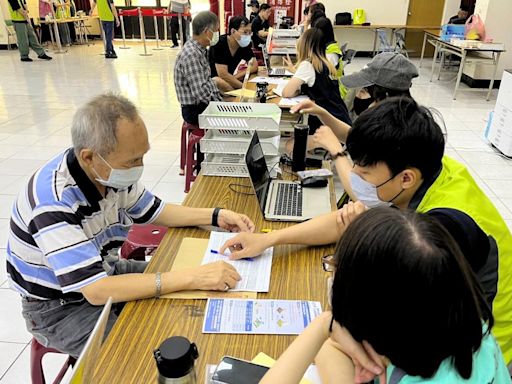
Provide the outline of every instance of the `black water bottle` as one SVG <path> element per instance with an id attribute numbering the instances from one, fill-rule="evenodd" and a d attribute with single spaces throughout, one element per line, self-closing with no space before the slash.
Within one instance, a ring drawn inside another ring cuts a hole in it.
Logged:
<path id="1" fill-rule="evenodd" d="M 258 82 L 257 84 L 256 97 L 256 101 L 260 103 L 266 103 L 267 97 L 268 82 Z"/>
<path id="2" fill-rule="evenodd" d="M 294 127 L 294 144 L 293 148 L 292 169 L 293 172 L 296 172 L 305 170 L 306 156 L 307 143 L 309 132 L 309 126 L 306 124 L 296 124 Z"/>
<path id="3" fill-rule="evenodd" d="M 198 351 L 196 345 L 190 342 L 186 337 L 176 336 L 167 339 L 161 344 L 159 348 L 154 351 L 154 355 L 159 373 L 158 384 L 197 384 L 196 374 L 194 365 L 195 361 L 198 357 Z"/>

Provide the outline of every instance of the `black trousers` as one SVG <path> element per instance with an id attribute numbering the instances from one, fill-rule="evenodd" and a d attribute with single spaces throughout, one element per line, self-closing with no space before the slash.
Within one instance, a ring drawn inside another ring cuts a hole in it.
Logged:
<path id="1" fill-rule="evenodd" d="M 178 17 L 171 17 L 170 22 L 170 32 L 172 41 L 175 46 L 179 45 L 178 44 L 179 34 L 179 22 Z M 184 17 L 181 18 L 182 25 L 183 39 L 183 43 L 184 45 L 187 40 L 186 31 L 186 21 Z"/>

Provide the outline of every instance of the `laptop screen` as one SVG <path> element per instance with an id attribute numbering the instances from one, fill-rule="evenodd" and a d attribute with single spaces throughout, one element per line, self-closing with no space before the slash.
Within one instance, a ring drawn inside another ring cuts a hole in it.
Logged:
<path id="1" fill-rule="evenodd" d="M 254 134 L 247 151 L 245 159 L 248 170 L 256 195 L 258 199 L 261 211 L 264 213 L 267 196 L 271 180 L 270 177 L 257 132 L 254 132 Z"/>

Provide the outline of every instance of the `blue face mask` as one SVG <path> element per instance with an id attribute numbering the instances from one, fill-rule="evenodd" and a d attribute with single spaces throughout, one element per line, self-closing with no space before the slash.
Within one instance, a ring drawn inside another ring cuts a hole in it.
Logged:
<path id="1" fill-rule="evenodd" d="M 98 154 L 98 156 L 111 170 L 110 174 L 107 180 L 102 179 L 94 169 L 93 170 L 97 176 L 96 181 L 97 181 L 104 186 L 119 189 L 126 188 L 138 182 L 142 175 L 144 167 L 142 166 L 138 166 L 127 169 L 116 169 L 111 166 L 102 156 Z"/>
<path id="2" fill-rule="evenodd" d="M 399 193 L 392 199 L 389 201 L 384 201 L 379 198 L 377 189 L 393 179 L 396 175 L 392 177 L 380 185 L 376 186 L 368 182 L 355 173 L 351 172 L 350 178 L 352 190 L 358 200 L 368 207 L 372 208 L 380 206 L 391 206 L 393 200 L 401 194 L 403 190 Z"/>
<path id="3" fill-rule="evenodd" d="M 241 35 L 241 36 L 240 40 L 237 40 L 237 42 L 239 45 L 239 46 L 243 48 L 248 46 L 251 42 L 251 35 Z"/>

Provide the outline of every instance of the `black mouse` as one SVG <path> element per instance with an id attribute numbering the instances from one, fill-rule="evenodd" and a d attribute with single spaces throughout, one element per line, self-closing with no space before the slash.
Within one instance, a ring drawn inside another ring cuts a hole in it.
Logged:
<path id="1" fill-rule="evenodd" d="M 301 182 L 301 186 L 305 188 L 319 188 L 326 187 L 328 183 L 328 181 L 326 178 L 313 176 L 302 180 Z"/>

